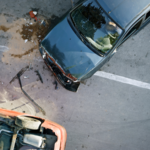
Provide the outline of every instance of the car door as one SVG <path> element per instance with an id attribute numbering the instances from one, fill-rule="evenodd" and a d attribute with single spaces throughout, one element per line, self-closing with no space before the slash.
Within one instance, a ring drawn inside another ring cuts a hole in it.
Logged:
<path id="1" fill-rule="evenodd" d="M 107 60 L 105 61 L 109 61 L 112 56 L 118 51 L 119 46 L 121 46 L 121 44 L 122 44 L 129 38 L 140 30 L 143 20 L 145 16 L 144 14 L 143 16 L 134 23 L 127 31 L 123 37 L 123 38 L 119 44 L 112 52 L 113 53 L 109 53 L 108 57 L 107 55 Z"/>
<path id="2" fill-rule="evenodd" d="M 142 16 L 139 20 L 138 18 L 138 22 L 137 20 L 129 29 L 126 33 L 122 40 L 120 45 L 126 41 L 126 40 L 139 31 L 140 28 L 143 21 L 144 16 Z"/>

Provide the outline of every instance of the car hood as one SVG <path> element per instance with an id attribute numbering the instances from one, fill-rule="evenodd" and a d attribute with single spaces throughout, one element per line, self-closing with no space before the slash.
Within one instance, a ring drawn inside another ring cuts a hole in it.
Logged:
<path id="1" fill-rule="evenodd" d="M 41 43 L 42 45 L 48 53 L 55 61 L 65 72 L 67 74 L 69 73 L 76 78 L 79 79 L 83 77 L 85 75 L 97 65 L 102 59 L 102 57 L 101 57 L 88 48 L 78 37 L 72 29 L 67 20 L 67 17 L 62 21 L 54 28 L 50 32 Z"/>

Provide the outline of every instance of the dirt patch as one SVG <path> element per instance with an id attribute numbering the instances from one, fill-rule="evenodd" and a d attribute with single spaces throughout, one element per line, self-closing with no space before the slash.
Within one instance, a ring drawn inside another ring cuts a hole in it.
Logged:
<path id="1" fill-rule="evenodd" d="M 10 29 L 2 25 L 0 26 L 0 30 L 4 30 L 2 31 L 6 32 Z"/>
<path id="2" fill-rule="evenodd" d="M 9 50 L 3 53 L 2 62 L 5 63 L 12 64 L 15 66 L 21 66 L 24 64 L 31 63 L 34 61 L 32 60 L 37 60 L 40 58 L 40 54 L 38 50 L 39 43 L 41 42 L 50 29 L 50 23 L 48 19 L 44 18 L 44 16 L 39 16 L 40 20 L 34 22 L 34 19 L 28 18 L 28 16 L 25 17 L 27 18 L 22 18 L 15 20 L 11 23 L 8 23 L 7 20 L 4 15 L 0 15 L 0 20 L 2 20 L 2 24 L 0 27 L 0 29 L 6 32 L 11 38 L 8 39 L 8 43 L 7 47 L 9 47 Z M 0 36 L 3 36 L 3 32 L 2 34 Z M 21 64 L 20 62 L 21 59 Z M 43 21 L 44 19 L 44 23 Z"/>
<path id="3" fill-rule="evenodd" d="M 33 47 L 24 53 L 22 54 L 11 54 L 11 56 L 20 58 L 31 53 L 39 47 L 37 46 L 35 46 Z"/>
<path id="4" fill-rule="evenodd" d="M 34 42 L 32 43 L 36 45 L 30 48 L 25 52 L 21 54 L 11 54 L 12 57 L 21 58 L 26 55 L 27 55 L 31 53 L 35 50 L 38 49 L 38 45 L 36 43 L 37 40 L 39 44 L 40 43 L 48 32 L 49 30 L 50 25 L 49 25 L 48 21 L 45 21 L 44 24 L 42 24 L 38 22 L 34 22 L 34 23 L 32 22 L 23 24 L 22 27 L 22 31 L 18 30 L 16 30 L 16 33 L 19 33 L 24 41 L 26 42 L 24 43 L 29 42 Z"/>
<path id="5" fill-rule="evenodd" d="M 12 65 L 17 67 L 22 66 L 25 64 L 31 62 L 35 59 L 37 59 L 40 55 L 38 52 L 38 41 L 36 36 L 31 36 L 32 40 L 32 41 L 27 40 L 26 42 L 24 39 L 23 39 L 21 34 L 23 26 L 24 25 L 28 23 L 31 23 L 32 20 L 21 18 L 17 20 L 15 20 L 11 23 L 8 23 L 6 18 L 2 15 L 0 15 L 0 20 L 2 20 L 3 26 L 8 28 L 10 29 L 6 32 L 9 36 L 8 41 L 8 45 L 6 46 L 10 49 L 9 50 L 4 52 L 2 57 L 1 60 L 3 63 L 14 64 Z M 32 21 L 33 25 L 37 23 L 33 22 Z M 3 37 L 3 32 L 1 32 L 1 34 Z M 20 59 L 22 60 L 20 63 Z M 36 49 L 36 50 L 33 49 L 37 48 Z M 26 55 L 29 54 L 31 55 Z"/>

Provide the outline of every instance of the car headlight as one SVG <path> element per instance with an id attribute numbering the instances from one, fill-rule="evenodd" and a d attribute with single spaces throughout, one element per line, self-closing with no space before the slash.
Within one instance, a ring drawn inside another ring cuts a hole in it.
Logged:
<path id="1" fill-rule="evenodd" d="M 72 83 L 70 79 L 69 78 L 66 82 L 69 84 L 71 84 Z"/>
<path id="2" fill-rule="evenodd" d="M 44 52 L 42 56 L 44 60 L 46 57 L 46 52 Z"/>

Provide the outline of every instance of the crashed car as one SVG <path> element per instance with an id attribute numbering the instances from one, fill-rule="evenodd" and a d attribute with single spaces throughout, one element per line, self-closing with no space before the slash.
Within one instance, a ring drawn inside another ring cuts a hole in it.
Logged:
<path id="1" fill-rule="evenodd" d="M 28 115 L 28 114 L 11 111 L 3 109 L 0 109 L 0 150 L 34 150 L 38 149 L 55 150 L 65 150 L 65 148 L 67 136 L 66 130 L 61 126 L 51 121 L 46 120 L 35 116 Z"/>
<path id="2" fill-rule="evenodd" d="M 90 77 L 106 63 L 116 52 L 119 46 L 130 37 L 135 34 L 147 24 L 150 22 L 150 1 L 148 0 L 136 1 L 138 0 L 88 0 L 80 4 L 70 11 L 65 18 L 58 23 L 47 35 L 41 43 L 39 49 L 44 60 L 47 65 L 52 71 L 60 83 L 67 89 L 71 91 L 77 91 L 79 86 L 80 82 Z"/>

